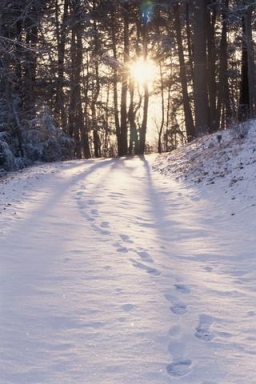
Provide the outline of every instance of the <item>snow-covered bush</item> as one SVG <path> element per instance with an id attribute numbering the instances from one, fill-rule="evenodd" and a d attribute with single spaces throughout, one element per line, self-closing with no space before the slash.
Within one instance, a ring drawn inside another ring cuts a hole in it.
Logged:
<path id="1" fill-rule="evenodd" d="M 7 142 L 3 139 L 4 137 L 4 135 L 0 135 L 0 168 L 6 171 L 8 171 L 16 169 L 16 165 L 15 158 L 12 151 Z"/>
<path id="2" fill-rule="evenodd" d="M 233 137 L 236 139 L 241 139 L 246 138 L 249 132 L 251 125 L 251 120 L 242 123 L 236 124 L 232 127 L 232 129 Z"/>
<path id="3" fill-rule="evenodd" d="M 24 168 L 26 164 L 25 163 L 25 159 L 19 156 L 14 155 L 15 151 L 15 147 L 8 132 L 4 131 L 3 131 L 1 132 L 0 133 L 0 177 L 6 174 L 6 172 Z"/>
<path id="4" fill-rule="evenodd" d="M 67 135 L 59 128 L 55 124 L 52 115 L 47 107 L 43 107 L 37 117 L 29 122 L 29 129 L 23 132 L 22 136 L 25 154 L 29 162 L 41 161 L 46 162 L 59 161 L 72 158 L 75 145 L 74 140 Z"/>
<path id="5" fill-rule="evenodd" d="M 29 121 L 21 121 L 19 127 L 21 136 L 18 141 L 18 135 L 13 135 L 11 129 L 4 123 L 0 123 L 0 177 L 7 172 L 23 168 L 28 165 L 30 165 L 37 161 L 48 162 L 65 160 L 73 157 L 75 145 L 74 140 L 64 133 L 61 129 L 56 127 L 54 121 L 48 108 L 43 107 L 35 118 Z"/>

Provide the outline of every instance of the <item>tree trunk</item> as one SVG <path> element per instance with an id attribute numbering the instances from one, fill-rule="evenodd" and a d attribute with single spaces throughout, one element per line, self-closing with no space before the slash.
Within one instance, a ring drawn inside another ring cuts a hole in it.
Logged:
<path id="1" fill-rule="evenodd" d="M 144 85 L 143 110 L 143 114 L 142 121 L 140 129 L 140 137 L 139 150 L 139 154 L 142 155 L 145 153 L 146 138 L 147 126 L 148 116 L 149 96 L 148 84 L 146 81 Z M 148 27 L 145 23 L 142 27 L 143 50 L 143 59 L 146 61 L 148 57 Z"/>
<path id="2" fill-rule="evenodd" d="M 100 91 L 99 67 L 97 55 L 99 54 L 99 46 L 100 44 L 98 36 L 98 27 L 96 19 L 93 22 L 94 49 L 93 53 L 94 61 L 94 71 L 95 81 L 93 82 L 92 97 L 91 103 L 92 123 L 93 136 L 94 152 L 94 156 L 97 158 L 101 157 L 101 143 L 99 133 L 98 131 L 97 112 L 96 106 L 98 99 Z M 93 9 L 96 10 L 96 4 L 95 0 L 93 2 Z"/>
<path id="3" fill-rule="evenodd" d="M 124 24 L 123 23 L 124 33 L 123 38 L 124 44 L 124 59 L 122 75 L 121 103 L 121 118 L 120 141 L 120 151 L 119 156 L 123 156 L 127 155 L 128 146 L 127 139 L 127 102 L 128 80 L 128 71 L 127 67 L 129 59 L 129 25 L 128 8 L 124 6 L 123 16 Z"/>
<path id="4" fill-rule="evenodd" d="M 83 64 L 83 44 L 82 40 L 83 32 L 83 27 L 81 22 L 75 22 L 72 28 L 71 53 L 71 95 L 70 99 L 69 120 L 69 132 L 71 136 L 75 138 L 76 142 L 76 154 L 78 158 L 82 158 L 82 153 L 81 138 L 83 137 L 84 141 L 83 146 L 85 149 L 85 155 L 87 158 L 90 151 L 89 148 L 87 129 L 84 122 L 83 109 L 82 103 L 81 88 L 82 80 L 81 76 Z M 80 0 L 73 1 L 72 14 L 74 19 L 80 14 L 81 10 L 80 5 Z"/>
<path id="5" fill-rule="evenodd" d="M 196 136 L 200 136 L 208 133 L 208 129 L 209 125 L 208 120 L 208 103 L 207 80 L 207 58 L 206 53 L 207 49 L 206 44 L 206 33 L 207 11 L 206 0 L 194 0 L 194 97 L 195 119 L 195 130 Z"/>
<path id="6" fill-rule="evenodd" d="M 255 118 L 255 104 L 256 100 L 255 87 L 255 74 L 254 55 L 254 51 L 252 35 L 252 10 L 255 5 L 251 5 L 247 10 L 242 20 L 243 41 L 242 62 L 242 79 L 240 95 L 239 121 L 248 118 Z"/>
<path id="7" fill-rule="evenodd" d="M 248 51 L 246 31 L 246 16 L 243 16 L 242 19 L 242 59 L 241 76 L 240 93 L 238 113 L 238 120 L 240 121 L 244 121 L 248 119 L 250 115 L 250 105 L 249 84 L 248 61 Z"/>
<path id="8" fill-rule="evenodd" d="M 189 60 L 189 64 L 192 81 L 193 81 L 194 75 L 193 56 L 192 42 L 191 31 L 190 14 L 190 10 L 191 4 L 186 3 L 185 6 L 186 7 L 185 10 L 186 26 L 187 44 L 188 56 Z"/>
<path id="9" fill-rule="evenodd" d="M 59 21 L 60 16 L 59 14 L 60 8 L 59 1 L 57 0 L 55 4 L 56 10 L 56 24 L 57 44 L 58 60 L 57 73 L 56 94 L 55 113 L 60 124 L 63 130 L 66 131 L 67 120 L 66 119 L 65 105 L 63 88 L 64 86 L 64 66 L 65 50 L 67 35 L 67 28 L 68 8 L 69 0 L 65 0 L 63 6 L 63 12 L 61 25 Z"/>
<path id="10" fill-rule="evenodd" d="M 222 11 L 222 27 L 220 45 L 220 50 L 219 79 L 217 93 L 217 99 L 216 120 L 220 128 L 223 129 L 227 128 L 231 122 L 232 114 L 230 104 L 230 95 L 228 81 L 227 73 L 228 67 L 228 53 L 227 48 L 228 50 L 227 35 L 227 16 L 229 5 L 229 0 L 225 0 L 225 5 Z"/>
<path id="11" fill-rule="evenodd" d="M 181 31 L 180 14 L 180 6 L 181 5 L 177 4 L 173 6 L 174 14 L 174 18 L 176 37 L 177 41 L 179 58 L 180 70 L 180 77 L 182 89 L 183 102 L 183 106 L 185 115 L 185 122 L 186 128 L 187 140 L 190 141 L 195 137 L 195 129 L 191 110 L 189 101 L 188 90 L 187 78 L 186 69 L 183 50 L 182 41 Z"/>
<path id="12" fill-rule="evenodd" d="M 128 117 L 130 128 L 130 138 L 129 151 L 129 155 L 136 154 L 140 153 L 139 152 L 139 146 L 137 128 L 135 118 L 136 115 L 134 101 L 134 84 L 130 84 L 130 103 L 128 113 Z"/>
<path id="13" fill-rule="evenodd" d="M 217 121 L 217 98 L 216 75 L 216 56 L 215 35 L 216 19 L 217 13 L 216 8 L 213 8 L 211 14 L 209 11 L 207 14 L 207 38 L 208 58 L 207 62 L 208 78 L 207 84 L 208 83 L 209 107 L 209 133 L 216 132 L 219 127 L 219 121 Z"/>
<path id="14" fill-rule="evenodd" d="M 121 131 L 119 117 L 119 112 L 118 105 L 119 107 L 118 96 L 118 69 L 116 65 L 115 64 L 113 71 L 113 96 L 114 118 L 116 132 L 117 140 L 117 149 L 119 156 L 122 152 L 121 133 Z M 111 32 L 112 46 L 113 56 L 115 60 L 116 64 L 118 60 L 117 51 L 116 27 L 115 22 L 115 9 L 116 8 L 112 7 L 111 12 Z"/>
<path id="15" fill-rule="evenodd" d="M 161 101 L 161 115 L 160 128 L 158 134 L 158 153 L 161 154 L 162 152 L 162 138 L 164 125 L 165 119 L 165 108 L 164 91 L 163 72 L 162 68 L 162 64 L 163 63 L 159 62 L 160 81 L 160 85 Z"/>

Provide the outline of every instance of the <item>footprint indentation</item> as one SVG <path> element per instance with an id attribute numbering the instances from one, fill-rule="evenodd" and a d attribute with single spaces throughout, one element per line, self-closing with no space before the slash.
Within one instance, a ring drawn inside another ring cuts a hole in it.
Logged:
<path id="1" fill-rule="evenodd" d="M 78 196 L 83 196 L 85 194 L 84 191 L 79 191 L 75 194 Z"/>
<path id="2" fill-rule="evenodd" d="M 155 276 L 160 276 L 161 274 L 161 272 L 154 268 L 148 266 L 135 260 L 131 259 L 130 259 L 135 267 L 145 270 L 148 273 Z"/>
<path id="3" fill-rule="evenodd" d="M 129 251 L 127 247 L 121 247 L 121 246 L 115 250 L 117 250 L 117 252 L 124 253 L 128 253 L 128 251 Z"/>
<path id="4" fill-rule="evenodd" d="M 100 226 L 103 228 L 108 228 L 109 226 L 109 222 L 105 221 L 101 222 Z"/>
<path id="5" fill-rule="evenodd" d="M 177 291 L 184 294 L 189 294 L 190 292 L 190 291 L 189 287 L 183 284 L 176 284 L 174 285 Z"/>
<path id="6" fill-rule="evenodd" d="M 123 241 L 129 243 L 133 243 L 133 242 L 129 237 L 129 236 L 125 234 L 121 234 L 119 235 Z"/>
<path id="7" fill-rule="evenodd" d="M 141 259 L 145 261 L 150 262 L 151 262 L 152 264 L 153 260 L 150 256 L 150 255 L 147 251 L 143 250 L 139 251 L 137 251 L 137 253 L 141 258 Z"/>
<path id="8" fill-rule="evenodd" d="M 110 231 L 104 228 L 108 228 L 108 225 L 103 225 L 105 224 L 101 223 L 100 226 L 96 224 L 93 223 L 92 226 L 93 229 L 103 235 L 109 235 L 110 233 Z"/>
<path id="9" fill-rule="evenodd" d="M 187 306 L 185 304 L 181 303 L 176 303 L 178 304 L 175 304 L 170 308 L 173 313 L 178 315 L 182 315 L 186 313 L 187 311 Z"/>
<path id="10" fill-rule="evenodd" d="M 213 340 L 214 336 L 211 332 L 210 329 L 210 327 L 213 322 L 213 320 L 211 316 L 207 315 L 200 315 L 199 318 L 199 324 L 196 329 L 195 336 L 200 340 L 209 342 L 209 341 Z"/>
<path id="11" fill-rule="evenodd" d="M 129 312 L 133 310 L 134 309 L 134 305 L 132 304 L 131 304 L 127 303 L 129 304 L 124 304 L 122 307 L 125 312 Z"/>
<path id="12" fill-rule="evenodd" d="M 80 209 L 85 209 L 87 206 L 86 202 L 79 200 L 78 203 L 77 203 Z"/>
<path id="13" fill-rule="evenodd" d="M 186 375 L 190 370 L 190 369 L 192 362 L 191 360 L 187 359 L 185 360 L 181 360 L 167 365 L 166 370 L 168 374 L 172 376 L 179 377 Z"/>

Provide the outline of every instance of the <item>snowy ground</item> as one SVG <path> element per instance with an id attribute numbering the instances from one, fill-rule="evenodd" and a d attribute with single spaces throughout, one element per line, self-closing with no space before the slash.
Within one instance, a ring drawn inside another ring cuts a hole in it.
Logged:
<path id="1" fill-rule="evenodd" d="M 234 138 L 233 133 L 225 132 L 219 145 L 215 135 L 201 139 L 171 154 L 158 157 L 76 161 L 36 166 L 10 176 L 0 182 L 0 384 L 256 384 L 255 358 L 256 352 L 256 259 L 255 255 L 256 209 L 256 135 L 253 125 L 246 138 Z"/>

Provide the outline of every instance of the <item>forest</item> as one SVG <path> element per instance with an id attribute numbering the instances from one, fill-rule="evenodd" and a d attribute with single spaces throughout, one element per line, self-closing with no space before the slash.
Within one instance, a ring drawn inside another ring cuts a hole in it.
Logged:
<path id="1" fill-rule="evenodd" d="M 256 30 L 255 15 L 256 1 L 248 0 L 111 0 L 1 0 L 0 25 L 0 163 L 1 173 L 27 166 L 39 161 L 57 161 L 75 158 L 82 159 L 134 155 L 140 155 L 145 153 L 170 151 L 205 134 L 213 133 L 254 118 L 256 113 L 255 64 L 254 53 L 255 48 L 254 37 Z"/>

